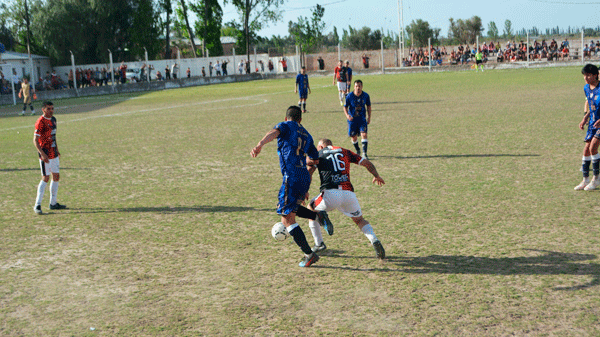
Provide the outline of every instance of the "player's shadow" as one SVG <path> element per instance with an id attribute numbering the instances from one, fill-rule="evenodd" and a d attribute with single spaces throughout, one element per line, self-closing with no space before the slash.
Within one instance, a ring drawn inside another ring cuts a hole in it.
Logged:
<path id="1" fill-rule="evenodd" d="M 71 213 L 150 213 L 172 214 L 183 213 L 223 213 L 234 212 L 257 211 L 273 212 L 273 209 L 262 209 L 251 207 L 227 206 L 195 206 L 183 207 L 177 206 L 173 207 L 167 206 L 161 206 L 159 207 L 142 207 L 120 208 L 70 208 Z"/>
<path id="2" fill-rule="evenodd" d="M 10 168 L 0 169 L 0 172 L 9 172 L 28 171 L 40 171 L 40 168 L 38 167 L 34 168 Z M 91 170 L 91 168 L 76 168 L 64 167 L 59 168 L 62 170 Z"/>
<path id="3" fill-rule="evenodd" d="M 414 257 L 388 256 L 383 264 L 387 267 L 368 268 L 368 270 L 414 274 L 425 274 L 429 273 L 446 274 L 511 275 L 560 275 L 591 276 L 592 280 L 588 283 L 571 286 L 554 287 L 555 290 L 581 290 L 600 285 L 600 263 L 580 263 L 584 261 L 597 259 L 597 255 L 589 254 L 565 253 L 531 249 L 527 251 L 544 253 L 543 255 L 535 256 L 496 258 L 469 256 L 441 255 L 433 255 L 422 257 Z M 333 267 L 318 264 L 313 267 L 324 268 L 335 268 L 362 271 L 366 268 Z M 330 253 L 329 257 L 350 257 Z M 374 255 L 357 258 L 375 259 Z M 396 268 L 388 266 L 395 264 Z"/>
<path id="4" fill-rule="evenodd" d="M 412 101 L 407 101 L 387 102 L 372 102 L 372 105 L 378 105 L 397 104 L 414 104 L 433 103 L 439 103 L 444 101 L 442 100 L 416 100 Z"/>
<path id="5" fill-rule="evenodd" d="M 399 156 L 377 155 L 370 155 L 369 158 L 384 158 L 407 159 L 436 159 L 445 158 L 449 159 L 454 158 L 475 158 L 498 157 L 538 157 L 541 155 L 535 154 L 463 154 L 459 155 L 442 155 L 420 156 Z"/>

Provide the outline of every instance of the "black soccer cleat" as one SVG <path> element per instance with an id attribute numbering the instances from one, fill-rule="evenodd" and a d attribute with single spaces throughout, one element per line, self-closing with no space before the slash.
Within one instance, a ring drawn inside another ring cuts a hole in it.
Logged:
<path id="1" fill-rule="evenodd" d="M 385 257 L 385 251 L 380 241 L 378 240 L 373 243 L 373 247 L 374 247 L 376 253 L 376 257 L 381 260 L 383 260 Z"/>
<path id="2" fill-rule="evenodd" d="M 42 214 L 41 205 L 35 205 L 33 209 L 36 214 L 40 215 Z"/>
<path id="3" fill-rule="evenodd" d="M 300 267 L 309 267 L 314 263 L 315 263 L 319 260 L 319 256 L 315 253 L 314 252 L 309 255 L 305 255 L 305 256 L 301 262 L 299 264 Z"/>
<path id="4" fill-rule="evenodd" d="M 317 213 L 317 217 L 320 224 L 320 225 L 324 227 L 327 232 L 329 236 L 333 235 L 334 230 L 333 225 L 330 220 L 326 211 L 320 211 L 318 212 Z"/>
<path id="5" fill-rule="evenodd" d="M 57 202 L 57 203 L 53 205 L 49 205 L 49 209 L 54 210 L 66 209 L 67 208 L 66 205 L 62 205 Z"/>

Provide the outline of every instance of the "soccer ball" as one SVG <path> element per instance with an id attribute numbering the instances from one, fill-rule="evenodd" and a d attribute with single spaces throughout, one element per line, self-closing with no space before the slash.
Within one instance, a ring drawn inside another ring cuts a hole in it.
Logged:
<path id="1" fill-rule="evenodd" d="M 287 238 L 289 234 L 287 230 L 282 222 L 277 222 L 273 227 L 271 231 L 271 233 L 274 239 L 278 241 L 283 241 Z"/>

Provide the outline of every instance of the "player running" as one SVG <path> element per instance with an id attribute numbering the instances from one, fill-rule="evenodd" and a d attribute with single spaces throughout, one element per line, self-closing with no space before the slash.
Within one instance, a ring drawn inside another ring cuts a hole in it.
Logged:
<path id="1" fill-rule="evenodd" d="M 385 251 L 381 243 L 375 234 L 370 223 L 363 218 L 361 209 L 350 180 L 350 164 L 354 163 L 365 167 L 374 177 L 372 182 L 382 187 L 385 183 L 378 173 L 375 167 L 368 159 L 364 158 L 349 150 L 339 147 L 334 147 L 330 139 L 321 139 L 317 146 L 319 153 L 319 160 L 317 165 L 308 168 L 311 175 L 318 168 L 321 182 L 319 195 L 311 200 L 310 206 L 316 211 L 329 211 L 333 209 L 337 209 L 353 220 L 373 245 L 377 258 L 385 259 Z M 313 251 L 320 252 L 326 249 L 320 227 L 315 221 L 310 220 L 309 224 L 315 243 Z"/>
<path id="2" fill-rule="evenodd" d="M 337 84 L 340 103 L 341 106 L 344 106 L 345 98 L 348 91 L 347 74 L 347 68 L 343 65 L 343 61 L 339 60 L 338 64 L 334 71 L 333 85 Z"/>
<path id="3" fill-rule="evenodd" d="M 368 147 L 368 136 L 367 132 L 371 119 L 371 105 L 370 96 L 362 90 L 363 84 L 361 80 L 356 80 L 354 83 L 354 91 L 348 94 L 346 97 L 344 108 L 344 112 L 348 121 L 348 135 L 351 139 L 357 153 L 360 153 L 360 149 L 358 145 L 358 135 L 361 135 L 362 150 L 363 150 L 362 156 L 366 159 L 368 159 L 367 151 Z"/>
<path id="4" fill-rule="evenodd" d="M 308 95 L 311 91 L 309 83 L 308 76 L 306 73 L 306 67 L 302 66 L 300 74 L 297 75 L 296 80 L 295 89 L 295 93 L 299 93 L 299 100 L 298 104 L 304 114 L 307 112 L 306 107 L 306 100 Z"/>
<path id="5" fill-rule="evenodd" d="M 296 214 L 300 217 L 314 220 L 318 217 L 320 223 L 327 227 L 332 226 L 325 212 L 316 213 L 300 205 L 307 197 L 311 180 L 306 165 L 317 165 L 319 153 L 314 145 L 313 138 L 301 124 L 302 116 L 301 108 L 291 105 L 286 112 L 285 121 L 278 124 L 262 138 L 258 144 L 252 149 L 251 154 L 253 158 L 258 156 L 265 144 L 277 139 L 277 152 L 279 156 L 281 172 L 283 176 L 283 180 L 278 197 L 277 213 L 281 216 L 281 221 L 305 255 L 299 266 L 308 267 L 319 260 L 319 256 L 312 251 L 301 228 L 296 221 Z"/>

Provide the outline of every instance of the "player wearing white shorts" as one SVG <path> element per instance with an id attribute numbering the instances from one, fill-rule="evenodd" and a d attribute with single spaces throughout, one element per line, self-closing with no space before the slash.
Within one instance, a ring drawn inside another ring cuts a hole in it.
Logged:
<path id="1" fill-rule="evenodd" d="M 347 80 L 347 68 L 343 64 L 342 60 L 339 60 L 337 67 L 334 70 L 334 75 L 333 82 L 334 86 L 337 82 L 338 92 L 341 107 L 344 106 L 345 98 L 349 88 Z"/>
<path id="2" fill-rule="evenodd" d="M 385 259 L 385 251 L 381 243 L 375 234 L 370 223 L 363 218 L 362 211 L 353 189 L 350 179 L 350 164 L 354 163 L 365 167 L 374 177 L 372 182 L 380 186 L 385 184 L 384 180 L 380 177 L 375 167 L 370 161 L 347 149 L 333 146 L 330 139 L 321 139 L 316 147 L 319 152 L 319 161 L 317 165 L 309 168 L 311 175 L 318 168 L 321 182 L 319 195 L 311 200 L 310 205 L 315 211 L 328 211 L 336 209 L 352 219 L 366 236 L 375 249 L 377 258 Z M 313 220 L 309 220 L 309 226 L 315 242 L 313 251 L 320 252 L 326 249 L 319 223 Z M 333 226 L 324 226 L 329 235 L 333 235 Z"/>
<path id="3" fill-rule="evenodd" d="M 49 181 L 50 175 L 52 175 L 52 181 L 50 184 L 51 195 L 49 208 L 53 210 L 66 209 L 66 205 L 62 205 L 57 202 L 57 195 L 60 176 L 59 171 L 59 161 L 60 153 L 57 146 L 56 137 L 57 124 L 56 119 L 53 115 L 54 109 L 52 102 L 44 101 L 42 109 L 43 115 L 36 121 L 33 142 L 38 152 L 42 178 L 38 186 L 36 201 L 34 207 L 34 212 L 42 215 L 41 204 L 46 186 Z"/>

